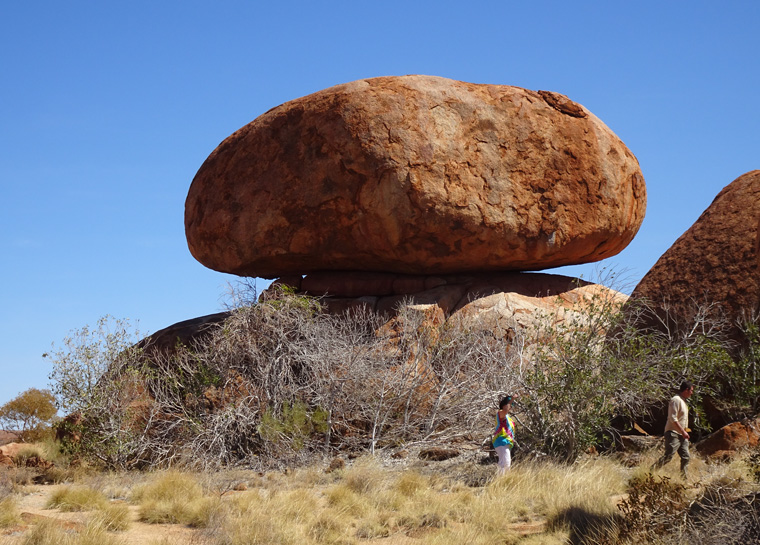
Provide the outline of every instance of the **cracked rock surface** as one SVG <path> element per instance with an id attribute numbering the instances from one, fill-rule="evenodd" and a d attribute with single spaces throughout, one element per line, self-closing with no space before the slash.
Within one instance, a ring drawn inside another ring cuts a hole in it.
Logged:
<path id="1" fill-rule="evenodd" d="M 618 253 L 631 241 L 644 219 L 646 187 L 636 158 L 605 124 L 582 106 L 555 92 L 535 92 L 511 86 L 473 84 L 430 76 L 378 77 L 339 85 L 275 107 L 225 139 L 201 166 L 191 185 L 186 202 L 185 225 L 190 252 L 206 267 L 233 274 L 269 278 L 320 271 L 378 271 L 407 274 L 452 274 L 479 271 L 532 270 L 597 261 Z"/>

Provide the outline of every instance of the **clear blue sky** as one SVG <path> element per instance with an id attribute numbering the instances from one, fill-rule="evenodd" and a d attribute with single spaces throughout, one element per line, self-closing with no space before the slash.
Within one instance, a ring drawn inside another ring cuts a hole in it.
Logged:
<path id="1" fill-rule="evenodd" d="M 106 314 L 139 321 L 140 330 L 147 334 L 178 321 L 218 311 L 223 307 L 225 286 L 235 278 L 206 269 L 190 256 L 183 231 L 184 200 L 195 171 L 221 140 L 273 106 L 342 82 L 384 75 L 429 74 L 479 83 L 506 84 L 563 93 L 590 109 L 620 137 L 639 159 L 648 187 L 648 212 L 637 238 L 621 254 L 604 262 L 638 281 L 670 245 L 695 221 L 723 186 L 749 170 L 760 168 L 760 2 L 657 2 L 478 1 L 292 2 L 195 1 L 65 2 L 4 2 L 0 35 L 0 182 L 2 186 L 0 294 L 0 405 L 28 387 L 46 387 L 50 364 L 40 356 L 69 332 Z M 594 265 L 563 270 L 588 277 Z"/>

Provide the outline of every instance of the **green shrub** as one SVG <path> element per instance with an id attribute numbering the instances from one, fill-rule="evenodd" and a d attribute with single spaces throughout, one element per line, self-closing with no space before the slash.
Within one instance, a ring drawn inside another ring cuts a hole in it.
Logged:
<path id="1" fill-rule="evenodd" d="M 316 433 L 322 434 L 327 433 L 329 413 L 318 407 L 312 410 L 302 401 L 296 401 L 292 403 L 285 402 L 279 414 L 275 414 L 275 410 L 269 409 L 263 414 L 258 430 L 263 439 L 273 443 L 287 442 L 295 451 L 303 449 L 307 440 Z"/>

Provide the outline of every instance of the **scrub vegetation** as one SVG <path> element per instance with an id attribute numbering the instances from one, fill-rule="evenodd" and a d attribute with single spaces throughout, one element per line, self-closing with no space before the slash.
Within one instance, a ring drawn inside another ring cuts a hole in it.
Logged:
<path id="1" fill-rule="evenodd" d="M 192 542 L 213 545 L 264 543 L 603 543 L 744 543 L 758 540 L 758 453 L 745 452 L 727 463 L 709 465 L 694 455 L 695 478 L 686 483 L 670 467 L 653 474 L 648 470 L 660 453 L 655 450 L 634 456 L 618 452 L 620 432 L 646 420 L 685 376 L 695 383 L 693 436 L 710 432 L 705 403 L 735 419 L 758 414 L 757 361 L 760 349 L 757 321 L 746 320 L 744 340 L 728 339 L 715 313 L 699 307 L 686 318 L 664 317 L 641 302 L 621 306 L 620 298 L 600 295 L 574 308 L 536 316 L 532 326 L 485 326 L 463 319 L 442 321 L 429 306 L 401 302 L 395 315 L 383 317 L 358 309 L 337 316 L 323 311 L 320 299 L 299 296 L 280 286 L 257 297 L 243 294 L 228 318 L 188 344 L 159 352 L 138 342 L 127 322 L 104 317 L 95 328 L 78 330 L 51 351 L 53 394 L 67 417 L 55 426 L 59 439 L 30 447 L 29 458 L 56 460 L 40 469 L 18 466 L 0 470 L 4 528 L 24 528 L 0 543 L 122 543 L 136 524 L 178 525 L 192 532 Z M 514 469 L 498 479 L 487 451 L 497 401 L 505 393 L 513 394 L 517 434 Z M 30 490 L 41 483 L 56 483 L 46 508 L 83 517 L 73 531 L 42 520 L 22 524 L 19 508 Z M 419 453 L 432 447 L 453 449 L 455 458 L 442 462 L 427 461 Z M 175 537 L 164 535 L 154 542 L 169 545 Z"/>
<path id="2" fill-rule="evenodd" d="M 73 415 L 58 425 L 65 452 L 102 467 L 115 470 L 178 466 L 209 470 L 239 465 L 263 470 L 296 466 L 340 453 L 374 453 L 411 444 L 479 442 L 489 437 L 493 410 L 503 392 L 513 394 L 520 447 L 531 454 L 571 463 L 590 448 L 603 449 L 614 444 L 619 431 L 647 418 L 649 409 L 671 396 L 672 388 L 688 376 L 697 386 L 693 401 L 697 432 L 709 431 L 709 422 L 703 417 L 702 402 L 708 398 L 735 419 L 758 413 L 758 327 L 749 320 L 744 344 L 725 338 L 715 314 L 699 309 L 675 325 L 639 302 L 621 307 L 621 298 L 600 294 L 570 310 L 558 305 L 557 313 L 536 316 L 531 326 L 488 326 L 464 319 L 441 320 L 430 307 L 402 302 L 393 318 L 358 309 L 337 316 L 322 311 L 320 299 L 295 295 L 283 287 L 268 289 L 257 302 L 233 308 L 229 318 L 188 344 L 166 351 L 144 349 L 123 321 L 101 320 L 96 328 L 76 331 L 51 353 L 53 389 L 61 409 Z"/>

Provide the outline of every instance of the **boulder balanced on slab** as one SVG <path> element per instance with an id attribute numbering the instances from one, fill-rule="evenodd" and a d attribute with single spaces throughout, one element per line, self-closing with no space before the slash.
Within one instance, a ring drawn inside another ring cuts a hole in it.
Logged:
<path id="1" fill-rule="evenodd" d="M 446 274 L 476 271 L 531 270 L 596 261 L 616 254 L 630 242 L 643 220 L 646 201 L 645 185 L 637 160 L 611 130 L 585 108 L 558 94 L 498 85 L 478 85 L 427 75 L 366 79 L 333 87 L 273 108 L 223 141 L 196 173 L 186 201 L 185 224 L 189 250 L 205 266 L 228 273 L 269 278 L 318 271 L 345 270 L 416 274 Z"/>

